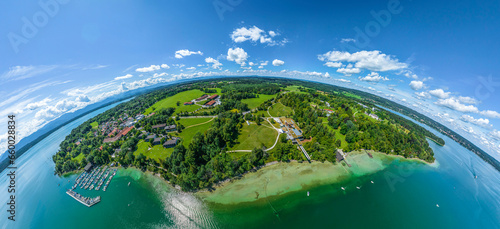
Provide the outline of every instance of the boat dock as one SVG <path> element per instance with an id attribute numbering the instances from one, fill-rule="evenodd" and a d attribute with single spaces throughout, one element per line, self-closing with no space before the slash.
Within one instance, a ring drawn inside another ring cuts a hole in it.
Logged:
<path id="1" fill-rule="evenodd" d="M 67 190 L 67 194 L 72 197 L 79 202 L 83 204 L 88 207 L 90 207 L 100 202 L 100 196 L 93 198 L 85 197 L 76 192 L 72 190 Z"/>

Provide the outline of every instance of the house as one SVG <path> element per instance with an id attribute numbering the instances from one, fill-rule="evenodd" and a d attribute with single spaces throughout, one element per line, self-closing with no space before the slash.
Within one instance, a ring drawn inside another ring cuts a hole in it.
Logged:
<path id="1" fill-rule="evenodd" d="M 341 161 L 344 160 L 343 152 L 342 149 L 338 149 L 336 152 L 336 158 L 339 163 Z"/>
<path id="2" fill-rule="evenodd" d="M 152 126 L 152 129 L 163 128 L 167 125 L 165 124 L 160 124 Z"/>
<path id="3" fill-rule="evenodd" d="M 162 145 L 166 148 L 171 148 L 176 146 L 177 145 L 177 141 L 179 140 L 176 139 L 171 139 L 167 141 Z"/>
<path id="4" fill-rule="evenodd" d="M 195 103 L 193 102 L 185 102 L 184 105 L 193 105 Z"/>
<path id="5" fill-rule="evenodd" d="M 154 145 L 158 145 L 161 144 L 162 137 L 159 137 L 154 139 L 152 144 Z"/>
<path id="6" fill-rule="evenodd" d="M 122 130 L 118 135 L 123 136 L 127 135 L 134 127 L 135 126 L 132 126 L 128 127 Z"/>
<path id="7" fill-rule="evenodd" d="M 155 139 L 156 137 L 156 135 L 154 134 L 150 134 L 152 135 L 147 136 L 145 140 L 145 141 L 149 141 L 151 139 Z"/>
<path id="8" fill-rule="evenodd" d="M 170 125 L 165 127 L 164 130 L 165 128 L 166 132 L 170 132 L 178 130 L 176 129 L 176 125 L 174 124 L 175 125 Z"/>
<path id="9" fill-rule="evenodd" d="M 206 94 L 200 97 L 201 98 L 196 99 L 196 101 L 200 101 L 205 99 L 209 96 Z"/>
<path id="10" fill-rule="evenodd" d="M 140 114 L 136 116 L 135 119 L 139 121 L 140 120 L 146 117 L 144 116 L 146 115 Z"/>
<path id="11" fill-rule="evenodd" d="M 213 100 L 209 101 L 209 102 L 204 105 L 208 107 L 209 107 L 214 105 L 216 102 L 215 100 Z"/>
<path id="12" fill-rule="evenodd" d="M 219 95 L 215 94 L 207 98 L 210 100 L 213 100 L 219 97 L 217 96 Z"/>
<path id="13" fill-rule="evenodd" d="M 87 172 L 91 171 L 90 170 L 93 166 L 93 164 L 89 162 L 88 163 L 84 168 L 85 171 Z"/>

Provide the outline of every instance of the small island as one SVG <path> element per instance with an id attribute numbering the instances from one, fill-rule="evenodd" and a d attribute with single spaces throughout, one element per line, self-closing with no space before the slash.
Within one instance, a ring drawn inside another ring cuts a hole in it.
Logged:
<path id="1" fill-rule="evenodd" d="M 333 86 L 281 79 L 265 78 L 232 78 L 221 80 L 209 80 L 168 86 L 134 98 L 111 109 L 85 122 L 73 130 L 60 145 L 60 149 L 53 157 L 55 164 L 55 173 L 62 174 L 81 170 L 90 163 L 96 166 L 103 166 L 113 163 L 125 167 L 133 167 L 159 175 L 173 186 L 186 191 L 214 190 L 222 183 L 279 162 L 292 168 L 304 163 L 322 163 L 321 169 L 336 171 L 341 166 L 350 166 L 348 157 L 360 157 L 373 158 L 374 154 L 393 155 L 433 164 L 435 159 L 427 138 L 443 146 L 444 140 L 411 121 L 394 114 L 378 106 L 371 100 Z"/>

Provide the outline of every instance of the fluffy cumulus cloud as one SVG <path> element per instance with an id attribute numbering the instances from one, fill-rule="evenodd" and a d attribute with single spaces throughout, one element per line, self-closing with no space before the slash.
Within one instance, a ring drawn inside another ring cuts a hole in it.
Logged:
<path id="1" fill-rule="evenodd" d="M 436 90 L 431 90 L 430 89 L 429 94 L 437 98 L 441 99 L 445 99 L 450 97 L 450 92 L 446 92 L 442 89 L 434 89 Z"/>
<path id="2" fill-rule="evenodd" d="M 170 66 L 166 64 L 162 64 L 161 67 L 161 68 L 165 69 L 169 69 L 170 67 Z"/>
<path id="3" fill-rule="evenodd" d="M 35 114 L 35 118 L 42 119 L 48 119 L 56 117 L 60 115 L 76 108 L 79 107 L 80 103 L 78 102 L 67 99 L 63 99 L 56 103 L 55 105 L 51 106 L 47 106 L 39 111 Z"/>
<path id="4" fill-rule="evenodd" d="M 408 67 L 407 63 L 402 63 L 397 59 L 391 56 L 384 54 L 377 50 L 372 51 L 361 51 L 353 53 L 337 51 L 331 51 L 324 54 L 318 56 L 318 59 L 322 61 L 335 62 L 347 62 L 354 63 L 354 67 L 362 69 L 367 69 L 373 71 L 387 71 L 404 69 Z"/>
<path id="5" fill-rule="evenodd" d="M 358 68 L 346 67 L 348 68 L 339 68 L 336 70 L 337 72 L 345 75 L 346 76 L 351 76 L 352 74 L 356 74 L 361 72 L 362 71 Z"/>
<path id="6" fill-rule="evenodd" d="M 245 61 L 247 60 L 248 56 L 248 55 L 242 48 L 238 48 L 238 47 L 236 48 L 229 48 L 228 51 L 227 56 L 227 60 L 236 62 L 236 63 L 241 65 L 245 65 Z"/>
<path id="7" fill-rule="evenodd" d="M 476 113 L 478 112 L 478 108 L 472 105 L 467 105 L 460 103 L 457 99 L 453 98 L 450 98 L 446 99 L 440 99 L 434 103 L 436 104 L 445 107 L 447 107 L 454 110 L 462 112 L 469 112 Z"/>
<path id="8" fill-rule="evenodd" d="M 416 95 L 420 98 L 425 98 L 430 99 L 431 97 L 429 93 L 422 91 L 423 92 L 418 93 L 420 92 L 415 92 Z"/>
<path id="9" fill-rule="evenodd" d="M 200 51 L 192 51 L 185 49 L 181 50 L 179 50 L 175 52 L 175 58 L 181 59 L 182 58 L 186 56 L 195 55 L 202 55 L 204 54 Z"/>
<path id="10" fill-rule="evenodd" d="M 371 73 L 367 75 L 364 77 L 359 77 L 359 80 L 363 81 L 374 82 L 386 81 L 389 80 L 387 77 L 380 76 L 379 74 L 375 72 L 371 72 Z"/>
<path id="11" fill-rule="evenodd" d="M 37 102 L 30 103 L 26 105 L 26 109 L 30 110 L 34 110 L 40 108 L 40 107 L 44 107 L 48 105 L 48 103 L 52 101 L 52 99 L 48 98 L 46 98 L 42 100 Z"/>
<path id="12" fill-rule="evenodd" d="M 244 27 L 238 28 L 231 33 L 233 34 L 230 35 L 233 42 L 238 43 L 249 41 L 255 43 L 257 43 L 266 44 L 270 46 L 279 45 L 283 45 L 287 43 L 286 39 L 280 40 L 282 41 L 277 41 L 272 38 L 274 38 L 280 34 L 274 31 L 270 31 L 266 33 L 265 31 L 255 26 L 252 27 L 248 27 L 250 28 Z"/>
<path id="13" fill-rule="evenodd" d="M 411 81 L 409 85 L 413 90 L 420 90 L 425 87 L 425 85 L 423 81 L 419 81 L 415 80 L 416 81 Z"/>
<path id="14" fill-rule="evenodd" d="M 474 98 L 469 97 L 465 96 L 466 97 L 462 96 L 459 96 L 458 99 L 460 102 L 468 104 L 477 104 L 480 102 L 478 101 Z"/>
<path id="15" fill-rule="evenodd" d="M 281 60 L 275 59 L 274 59 L 272 63 L 273 66 L 280 66 L 284 65 L 285 62 Z"/>
<path id="16" fill-rule="evenodd" d="M 126 75 L 113 78 L 116 80 L 120 80 L 127 79 L 132 77 L 134 76 L 130 74 L 126 74 Z"/>
<path id="17" fill-rule="evenodd" d="M 205 62 L 209 64 L 212 64 L 211 68 L 212 67 L 214 69 L 220 69 L 222 65 L 219 61 L 213 58 L 209 57 L 205 59 Z"/>
<path id="18" fill-rule="evenodd" d="M 487 119 L 480 118 L 476 119 L 473 117 L 469 115 L 462 115 L 460 119 L 465 122 L 471 123 L 482 127 L 490 127 L 493 125 L 489 124 L 489 120 Z"/>
<path id="19" fill-rule="evenodd" d="M 480 114 L 486 116 L 486 117 L 495 118 L 500 118 L 500 113 L 499 113 L 496 111 L 488 110 L 484 110 L 486 111 L 481 111 Z"/>
<path id="20" fill-rule="evenodd" d="M 138 72 L 150 72 L 158 70 L 161 68 L 159 65 L 152 65 L 148 67 L 138 68 L 135 70 Z"/>
<path id="21" fill-rule="evenodd" d="M 89 102 L 91 101 L 89 97 L 86 95 L 79 95 L 76 99 L 77 102 Z"/>
<path id="22" fill-rule="evenodd" d="M 326 62 L 324 65 L 328 67 L 335 68 L 339 68 L 343 66 L 345 66 L 340 62 Z"/>

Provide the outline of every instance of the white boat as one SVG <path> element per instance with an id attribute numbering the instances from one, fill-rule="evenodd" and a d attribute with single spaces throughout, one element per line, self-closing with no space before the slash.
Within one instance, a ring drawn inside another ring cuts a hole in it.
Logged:
<path id="1" fill-rule="evenodd" d="M 309 190 L 307 193 L 307 196 L 309 196 Z"/>
<path id="2" fill-rule="evenodd" d="M 129 181 L 128 186 L 130 186 L 130 182 Z"/>
<path id="3" fill-rule="evenodd" d="M 436 206 L 437 207 L 439 208 L 439 205 L 437 203 Z"/>
<path id="4" fill-rule="evenodd" d="M 343 187 L 340 188 L 345 191 L 345 188 Z"/>
<path id="5" fill-rule="evenodd" d="M 360 189 L 360 187 L 358 186 L 355 188 Z"/>
<path id="6" fill-rule="evenodd" d="M 371 181 L 372 184 L 375 182 Z"/>

